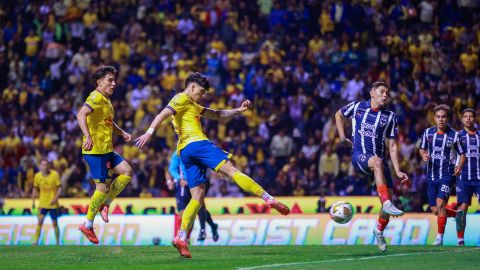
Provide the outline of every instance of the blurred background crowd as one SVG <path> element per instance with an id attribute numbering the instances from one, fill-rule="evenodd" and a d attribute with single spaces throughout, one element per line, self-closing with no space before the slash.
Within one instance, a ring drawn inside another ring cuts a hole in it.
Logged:
<path id="1" fill-rule="evenodd" d="M 273 195 L 286 196 L 376 195 L 368 179 L 355 173 L 351 164 L 351 149 L 339 142 L 334 120 L 334 112 L 353 99 L 369 99 L 369 85 L 376 80 L 386 81 L 392 87 L 389 108 L 398 115 L 401 169 L 408 173 L 412 181 L 404 186 L 395 181 L 396 199 L 406 211 L 421 211 L 426 199 L 426 182 L 416 145 L 423 130 L 433 124 L 432 108 L 437 103 L 447 103 L 453 110 L 451 125 L 460 130 L 459 112 L 467 107 L 480 108 L 480 71 L 478 61 L 480 46 L 480 17 L 479 0 L 324 0 L 200 0 L 98 0 L 65 0 L 61 1 L 5 0 L 0 3 L 0 198 L 18 198 L 31 196 L 33 177 L 42 156 L 47 157 L 61 176 L 64 197 L 86 197 L 93 191 L 89 171 L 81 156 L 81 133 L 74 116 L 94 87 L 89 75 L 98 65 L 114 65 L 119 71 L 115 92 L 111 98 L 115 111 L 115 123 L 136 137 L 144 132 L 153 118 L 183 86 L 184 79 L 190 71 L 200 71 L 210 77 L 212 86 L 203 105 L 218 109 L 236 107 L 247 98 L 253 100 L 253 109 L 227 122 L 203 121 L 204 131 L 211 140 L 232 154 L 237 167 L 249 174 Z M 175 133 L 168 122 L 157 130 L 148 147 L 141 150 L 114 135 L 114 148 L 134 167 L 133 181 L 121 195 L 125 197 L 163 197 L 172 195 L 165 182 L 170 155 L 175 148 Z M 246 195 L 222 176 L 210 172 L 211 188 L 208 196 L 222 197 Z"/>

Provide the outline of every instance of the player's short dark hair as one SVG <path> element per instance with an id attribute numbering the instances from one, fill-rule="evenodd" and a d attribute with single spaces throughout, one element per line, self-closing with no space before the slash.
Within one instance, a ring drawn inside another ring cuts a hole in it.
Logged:
<path id="1" fill-rule="evenodd" d="M 390 87 L 386 82 L 382 81 L 375 81 L 375 82 L 371 84 L 370 89 L 370 91 L 374 90 L 382 86 L 388 89 L 389 91 L 390 89 Z"/>
<path id="2" fill-rule="evenodd" d="M 466 109 L 462 111 L 462 116 L 466 113 L 470 112 L 471 113 L 472 113 L 475 118 L 476 116 L 476 111 L 474 109 L 470 108 L 466 108 Z"/>
<path id="3" fill-rule="evenodd" d="M 112 66 L 99 66 L 94 72 L 92 75 L 92 79 L 95 84 L 96 84 L 97 80 L 101 79 L 104 77 L 109 73 L 110 73 L 115 77 L 117 76 L 117 72 L 118 73 L 116 68 Z"/>
<path id="4" fill-rule="evenodd" d="M 196 83 L 200 86 L 207 90 L 210 88 L 210 83 L 208 77 L 198 72 L 193 72 L 188 74 L 185 80 L 185 88 L 187 88 L 190 83 Z"/>
<path id="5" fill-rule="evenodd" d="M 436 112 L 437 112 L 441 110 L 445 111 L 448 117 L 450 114 L 450 112 L 451 110 L 449 106 L 445 104 L 442 104 L 435 106 L 433 110 L 435 116 Z"/>

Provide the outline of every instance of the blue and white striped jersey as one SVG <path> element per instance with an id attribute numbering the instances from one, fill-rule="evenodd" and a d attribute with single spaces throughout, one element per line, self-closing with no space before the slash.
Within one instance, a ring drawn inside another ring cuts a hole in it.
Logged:
<path id="1" fill-rule="evenodd" d="M 480 131 L 477 130 L 474 134 L 470 134 L 465 130 L 461 130 L 463 131 L 459 131 L 460 140 L 462 145 L 462 149 L 465 154 L 465 162 L 459 179 L 465 181 L 480 181 Z"/>
<path id="2" fill-rule="evenodd" d="M 396 139 L 398 131 L 396 115 L 391 111 L 385 109 L 375 110 L 371 108 L 371 101 L 354 101 L 343 107 L 342 106 L 341 113 L 346 117 L 352 119 L 352 131 L 353 153 L 356 154 L 364 154 L 377 156 L 383 159 L 386 153 L 385 138 Z"/>
<path id="3" fill-rule="evenodd" d="M 442 180 L 453 176 L 454 168 L 455 154 L 462 154 L 463 152 L 461 145 L 459 133 L 447 126 L 447 131 L 445 132 L 438 131 L 436 126 L 425 129 L 421 139 L 420 149 L 428 150 L 430 158 L 427 165 L 427 177 L 431 180 Z M 455 149 L 455 152 L 451 151 Z"/>

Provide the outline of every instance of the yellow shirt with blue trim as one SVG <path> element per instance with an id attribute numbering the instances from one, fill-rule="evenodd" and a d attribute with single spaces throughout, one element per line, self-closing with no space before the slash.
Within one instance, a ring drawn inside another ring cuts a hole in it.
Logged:
<path id="1" fill-rule="evenodd" d="M 89 151 L 82 149 L 82 154 L 103 154 L 113 152 L 113 144 L 112 140 L 114 111 L 110 99 L 105 96 L 97 90 L 91 92 L 84 105 L 90 108 L 93 111 L 87 115 L 87 125 L 93 141 L 93 148 Z M 85 142 L 85 136 L 83 136 L 83 142 Z"/>
<path id="2" fill-rule="evenodd" d="M 203 133 L 200 118 L 203 111 L 204 107 L 195 102 L 183 92 L 174 96 L 167 106 L 174 113 L 173 120 L 174 127 L 179 139 L 177 149 L 179 151 L 187 145 L 192 142 L 200 141 L 204 140 L 208 140 L 207 136 Z"/>
<path id="3" fill-rule="evenodd" d="M 53 170 L 50 170 L 49 174 L 45 176 L 41 172 L 37 172 L 34 177 L 34 187 L 39 190 L 39 208 L 54 209 L 58 208 L 58 202 L 52 205 L 50 203 L 55 197 L 58 189 L 61 185 L 60 177 L 57 171 Z"/>

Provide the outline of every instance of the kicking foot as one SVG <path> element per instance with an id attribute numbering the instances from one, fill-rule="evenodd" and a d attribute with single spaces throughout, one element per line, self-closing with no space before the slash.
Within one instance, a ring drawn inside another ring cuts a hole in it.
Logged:
<path id="1" fill-rule="evenodd" d="M 376 228 L 375 228 L 373 232 L 374 232 L 375 237 L 377 241 L 377 245 L 380 251 L 385 252 L 387 248 L 387 244 L 384 236 L 382 231 L 381 231 Z"/>
<path id="2" fill-rule="evenodd" d="M 81 225 L 78 228 L 85 236 L 89 241 L 95 244 L 98 244 L 99 242 L 99 241 L 95 233 L 93 228 L 88 229 L 90 228 L 85 227 L 85 224 Z"/>
<path id="3" fill-rule="evenodd" d="M 285 205 L 284 204 L 273 199 L 267 202 L 267 206 L 271 208 L 273 208 L 279 212 L 279 213 L 283 215 L 287 215 L 290 213 L 290 209 Z"/>
<path id="4" fill-rule="evenodd" d="M 404 212 L 398 209 L 392 202 L 388 200 L 389 201 L 384 202 L 382 209 L 384 213 L 386 213 L 394 217 L 398 217 L 403 215 L 404 213 Z"/>
<path id="5" fill-rule="evenodd" d="M 188 248 L 188 243 L 185 241 L 181 240 L 179 236 L 178 236 L 173 239 L 172 244 L 179 252 L 182 257 L 186 258 L 190 258 L 192 257 Z"/>
<path id="6" fill-rule="evenodd" d="M 108 215 L 109 209 L 109 205 L 104 204 L 104 206 L 103 204 L 99 210 L 101 217 L 104 221 L 106 223 L 110 222 L 109 221 Z"/>

